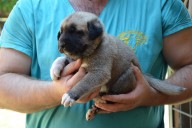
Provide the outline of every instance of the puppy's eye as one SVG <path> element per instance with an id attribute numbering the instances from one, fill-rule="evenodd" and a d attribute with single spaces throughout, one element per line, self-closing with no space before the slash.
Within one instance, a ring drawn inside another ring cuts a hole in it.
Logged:
<path id="1" fill-rule="evenodd" d="M 75 32 L 76 28 L 72 25 L 69 29 L 70 34 L 71 33 Z"/>

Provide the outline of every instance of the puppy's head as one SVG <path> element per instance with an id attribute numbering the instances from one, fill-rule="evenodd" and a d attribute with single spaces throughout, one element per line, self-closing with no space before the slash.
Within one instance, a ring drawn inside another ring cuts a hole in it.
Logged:
<path id="1" fill-rule="evenodd" d="M 59 51 L 62 53 L 64 53 L 70 57 L 74 59 L 81 58 L 87 56 L 88 56 L 94 52 L 94 51 L 101 42 L 103 35 L 103 26 L 101 22 L 99 20 L 97 16 L 91 13 L 85 12 L 75 12 L 64 20 L 62 23 L 60 30 L 58 34 L 58 43 Z"/>

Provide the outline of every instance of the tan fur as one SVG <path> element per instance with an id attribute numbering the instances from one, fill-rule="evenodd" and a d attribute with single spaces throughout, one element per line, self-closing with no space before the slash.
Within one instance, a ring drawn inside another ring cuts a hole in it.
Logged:
<path id="1" fill-rule="evenodd" d="M 82 36 L 81 40 L 85 44 L 89 46 L 87 48 L 81 55 L 68 53 L 71 51 L 61 50 L 70 57 L 74 59 L 82 58 L 83 62 L 81 66 L 84 67 L 87 72 L 86 76 L 76 85 L 63 96 L 62 103 L 66 106 L 70 106 L 74 104 L 76 100 L 77 100 L 89 93 L 93 92 L 97 87 L 102 87 L 101 94 L 118 94 L 125 93 L 129 92 L 135 88 L 136 83 L 136 79 L 134 75 L 133 70 L 132 64 L 140 68 L 139 63 L 134 53 L 128 46 L 118 39 L 106 33 L 104 33 L 98 37 L 94 40 L 90 41 L 86 35 Z M 65 31 L 71 24 L 75 24 L 78 30 L 82 30 L 87 34 L 89 33 L 87 23 L 96 19 L 98 22 L 93 22 L 96 27 L 97 28 L 101 27 L 104 31 L 102 23 L 99 20 L 97 16 L 91 13 L 83 12 L 76 12 L 65 19 L 61 27 L 61 31 Z M 163 93 L 173 95 L 182 92 L 184 88 L 170 84 L 160 80 L 154 79 L 148 76 L 145 76 L 146 79 L 152 87 Z M 89 120 L 93 118 L 95 114 L 100 110 L 93 106 L 93 108 L 89 110 L 86 116 L 87 120 Z M 60 37 L 59 43 L 62 43 L 61 38 L 65 37 L 65 33 Z M 100 102 L 98 95 L 97 101 Z"/>

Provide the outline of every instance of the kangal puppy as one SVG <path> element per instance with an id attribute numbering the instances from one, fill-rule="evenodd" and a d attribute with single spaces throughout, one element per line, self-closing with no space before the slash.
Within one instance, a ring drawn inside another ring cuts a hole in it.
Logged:
<path id="1" fill-rule="evenodd" d="M 81 67 L 85 68 L 87 73 L 83 79 L 69 91 L 63 95 L 61 103 L 65 106 L 72 106 L 76 101 L 84 96 L 89 93 L 93 92 L 97 87 L 101 87 L 100 94 L 95 98 L 96 102 L 106 102 L 98 99 L 100 96 L 106 94 L 120 94 L 129 92 L 135 88 L 136 83 L 136 79 L 134 75 L 133 70 L 132 64 L 140 68 L 138 61 L 132 50 L 128 46 L 118 39 L 104 32 L 104 28 L 101 22 L 96 15 L 86 12 L 75 12 L 64 20 L 61 26 L 60 30 L 58 34 L 58 47 L 60 52 L 65 54 L 67 56 L 57 58 L 54 62 L 50 71 L 51 77 L 54 81 L 60 78 L 60 74 L 66 65 L 68 63 L 72 60 L 82 59 L 82 63 Z M 173 85 L 164 81 L 158 80 L 148 76 L 144 75 L 145 78 L 152 87 L 157 90 L 161 92 L 169 95 L 173 95 L 178 94 L 186 89 L 179 86 Z M 99 109 L 94 106 L 86 113 L 86 119 L 88 120 L 92 119 Z"/>

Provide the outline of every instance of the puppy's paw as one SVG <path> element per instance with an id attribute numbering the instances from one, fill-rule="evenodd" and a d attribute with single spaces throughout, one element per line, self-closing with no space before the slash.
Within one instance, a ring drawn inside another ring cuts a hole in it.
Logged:
<path id="1" fill-rule="evenodd" d="M 57 80 L 60 76 L 61 72 L 63 69 L 65 65 L 66 57 L 58 57 L 53 63 L 51 68 L 50 71 L 50 75 L 52 80 Z"/>
<path id="2" fill-rule="evenodd" d="M 93 119 L 98 112 L 99 111 L 99 107 L 98 109 L 94 104 L 92 107 L 92 108 L 89 109 L 86 114 L 86 120 L 89 121 Z"/>
<path id="3" fill-rule="evenodd" d="M 71 106 L 75 104 L 75 100 L 73 99 L 72 99 L 67 93 L 63 95 L 61 103 L 62 104 L 66 107 Z"/>
<path id="4" fill-rule="evenodd" d="M 56 80 L 59 79 L 61 71 L 59 68 L 55 68 L 57 69 L 51 69 L 50 71 L 50 75 L 52 80 Z"/>

